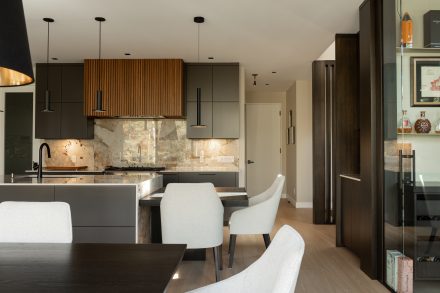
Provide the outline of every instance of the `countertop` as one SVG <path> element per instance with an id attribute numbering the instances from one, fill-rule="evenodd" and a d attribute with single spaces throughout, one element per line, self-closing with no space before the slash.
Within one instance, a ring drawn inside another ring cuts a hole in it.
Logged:
<path id="1" fill-rule="evenodd" d="M 164 170 L 159 172 L 161 173 L 165 173 L 184 172 L 239 172 L 239 171 L 238 167 L 220 167 L 216 166 L 216 167 L 205 166 L 201 167 L 199 166 L 195 167 L 191 166 L 178 166 L 174 167 L 168 167 Z"/>
<path id="2" fill-rule="evenodd" d="M 0 176 L 0 184 L 5 185 L 25 185 L 30 184 L 53 185 L 124 185 L 137 185 L 149 180 L 157 178 L 162 175 L 154 173 L 145 173 L 141 175 L 82 175 L 78 176 L 74 175 L 63 175 L 65 176 L 49 175 L 43 176 L 43 178 L 40 182 L 35 176 L 14 176 L 13 179 L 10 175 L 4 176 Z"/>

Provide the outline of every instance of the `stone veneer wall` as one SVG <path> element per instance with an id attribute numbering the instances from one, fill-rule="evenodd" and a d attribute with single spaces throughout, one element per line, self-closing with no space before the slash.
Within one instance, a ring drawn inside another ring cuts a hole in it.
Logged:
<path id="1" fill-rule="evenodd" d="M 186 138 L 186 121 L 165 119 L 158 120 L 132 119 L 95 119 L 95 138 L 91 140 L 45 140 L 51 146 L 52 158 L 45 161 L 47 166 L 88 166 L 88 170 L 101 170 L 106 166 L 139 166 L 154 165 L 170 167 L 238 167 L 239 147 L 238 139 L 206 139 L 190 140 Z M 218 156 L 234 156 L 234 163 L 218 163 Z"/>

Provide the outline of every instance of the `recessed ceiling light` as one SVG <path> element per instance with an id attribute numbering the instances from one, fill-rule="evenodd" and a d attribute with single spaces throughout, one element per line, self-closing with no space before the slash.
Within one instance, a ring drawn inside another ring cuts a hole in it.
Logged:
<path id="1" fill-rule="evenodd" d="M 131 54 L 132 53 L 127 53 L 129 52 L 123 54 L 126 56 L 130 56 Z"/>
<path id="2" fill-rule="evenodd" d="M 208 57 L 208 59 L 213 60 L 215 58 L 213 57 Z"/>
<path id="3" fill-rule="evenodd" d="M 278 73 L 276 71 L 272 71 L 273 75 L 274 74 Z"/>
<path id="4" fill-rule="evenodd" d="M 52 57 L 51 59 L 56 61 L 57 60 L 59 59 L 56 57 Z"/>

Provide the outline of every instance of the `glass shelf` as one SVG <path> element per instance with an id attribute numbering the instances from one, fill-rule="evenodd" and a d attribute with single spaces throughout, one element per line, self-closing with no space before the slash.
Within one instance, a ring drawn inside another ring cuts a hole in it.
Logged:
<path id="1" fill-rule="evenodd" d="M 430 48 L 416 47 L 414 48 L 404 48 L 403 52 L 406 53 L 440 53 L 440 48 Z M 396 47 L 396 53 L 400 53 L 401 48 L 400 47 Z"/>
<path id="2" fill-rule="evenodd" d="M 440 136 L 440 133 L 430 132 L 432 133 L 398 133 L 399 136 Z"/>

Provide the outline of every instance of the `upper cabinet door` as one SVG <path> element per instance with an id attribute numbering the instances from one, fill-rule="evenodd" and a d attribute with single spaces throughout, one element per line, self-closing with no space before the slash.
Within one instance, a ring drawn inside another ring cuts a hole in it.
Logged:
<path id="1" fill-rule="evenodd" d="M 37 102 L 35 106 L 35 138 L 46 139 L 58 139 L 62 138 L 61 131 L 61 103 L 51 103 L 51 108 L 54 112 L 41 112 L 44 108 L 44 103 Z"/>
<path id="2" fill-rule="evenodd" d="M 201 101 L 212 101 L 213 78 L 212 71 L 212 65 L 186 65 L 186 97 L 187 101 L 197 101 L 197 88 L 201 88 Z"/>
<path id="3" fill-rule="evenodd" d="M 83 64 L 70 64 L 62 66 L 62 102 L 83 102 L 84 88 L 84 68 Z"/>
<path id="4" fill-rule="evenodd" d="M 230 102 L 239 102 L 239 68 L 238 64 L 236 65 L 213 65 L 213 101 Z"/>
<path id="5" fill-rule="evenodd" d="M 187 102 L 187 138 L 201 139 L 202 138 L 212 138 L 213 129 L 212 122 L 213 116 L 212 109 L 212 102 L 201 102 L 201 109 L 200 113 L 201 117 L 201 124 L 207 126 L 202 128 L 200 127 L 192 127 L 197 124 L 197 102 Z"/>
<path id="6" fill-rule="evenodd" d="M 36 64 L 36 101 L 43 103 L 45 99 L 46 88 L 48 88 L 50 92 L 51 102 L 61 102 L 62 90 L 61 92 L 62 82 L 62 66 L 57 64 L 49 64 L 49 72 L 47 73 L 47 64 Z"/>

